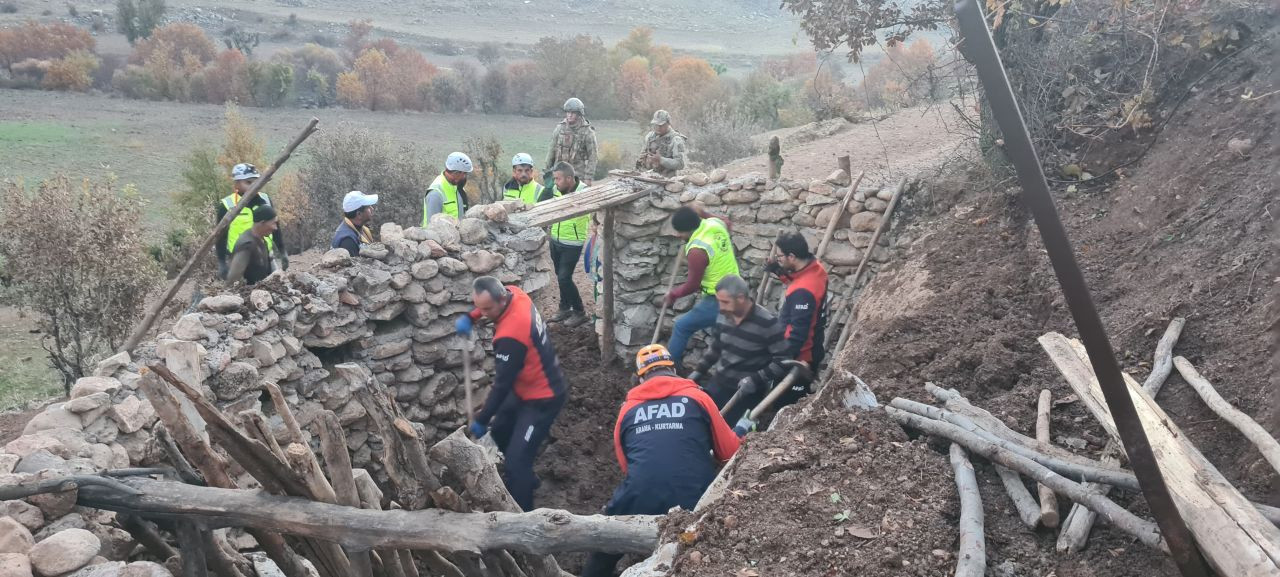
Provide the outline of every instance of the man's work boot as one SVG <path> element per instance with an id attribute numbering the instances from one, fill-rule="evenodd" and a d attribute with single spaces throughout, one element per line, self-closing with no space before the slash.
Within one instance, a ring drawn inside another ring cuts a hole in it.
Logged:
<path id="1" fill-rule="evenodd" d="M 574 311 L 570 309 L 562 309 L 548 319 L 548 323 L 559 323 L 570 317 Z"/>
<path id="2" fill-rule="evenodd" d="M 589 321 L 583 311 L 575 311 L 570 311 L 569 315 L 563 320 L 563 324 L 565 327 L 572 328 L 577 327 Z"/>

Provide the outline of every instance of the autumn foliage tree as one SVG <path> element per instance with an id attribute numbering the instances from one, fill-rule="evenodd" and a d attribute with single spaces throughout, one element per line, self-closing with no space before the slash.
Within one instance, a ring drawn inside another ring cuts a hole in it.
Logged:
<path id="1" fill-rule="evenodd" d="M 819 51 L 833 51 L 842 47 L 848 48 L 847 56 L 850 61 L 858 61 L 864 48 L 883 41 L 887 47 L 906 41 L 912 34 L 922 31 L 936 30 L 950 19 L 950 2 L 943 0 L 922 0 L 918 2 L 906 3 L 893 0 L 847 0 L 832 2 L 819 2 L 811 0 L 781 0 L 782 7 L 801 17 L 801 26 L 809 39 Z"/>
<path id="2" fill-rule="evenodd" d="M 49 24 L 40 24 L 33 21 L 29 21 L 20 26 L 10 28 L 0 29 L 0 63 L 11 76 L 14 72 L 14 64 L 28 60 L 46 61 L 60 59 L 79 51 L 93 53 L 96 41 L 88 31 L 63 22 L 56 22 Z"/>

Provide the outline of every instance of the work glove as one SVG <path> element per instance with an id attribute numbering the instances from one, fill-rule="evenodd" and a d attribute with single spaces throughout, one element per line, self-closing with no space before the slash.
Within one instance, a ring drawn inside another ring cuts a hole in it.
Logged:
<path id="1" fill-rule="evenodd" d="M 689 374 L 688 379 L 698 384 L 704 375 L 699 371 L 696 370 Z"/>
<path id="2" fill-rule="evenodd" d="M 733 429 L 736 435 L 740 438 L 744 437 L 749 432 L 755 430 L 755 422 L 746 417 L 742 417 L 735 425 Z"/>
<path id="3" fill-rule="evenodd" d="M 744 396 L 755 394 L 759 389 L 758 383 L 752 377 L 748 376 L 742 378 L 738 383 L 738 388 Z"/>
<path id="4" fill-rule="evenodd" d="M 463 314 L 465 315 L 460 316 L 455 323 L 456 334 L 460 336 L 467 337 L 471 335 L 473 326 L 473 321 L 469 315 Z"/>
<path id="5" fill-rule="evenodd" d="M 469 427 L 469 430 L 473 438 L 478 440 L 486 435 L 488 431 L 488 427 L 482 424 L 477 421 L 473 421 Z"/>

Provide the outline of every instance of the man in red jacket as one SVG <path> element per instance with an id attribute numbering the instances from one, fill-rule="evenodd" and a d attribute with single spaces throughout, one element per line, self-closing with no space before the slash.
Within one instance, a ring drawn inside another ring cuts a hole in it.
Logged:
<path id="1" fill-rule="evenodd" d="M 674 361 L 665 347 L 654 344 L 644 348 L 637 354 L 636 367 L 642 382 L 630 390 L 620 411 L 614 434 L 616 456 L 625 476 L 605 510 L 607 515 L 663 514 L 676 505 L 691 511 L 717 474 L 718 466 L 728 461 L 740 446 L 738 438 L 722 417 L 712 399 L 692 381 L 676 376 Z M 610 577 L 621 555 L 594 553 L 588 558 L 582 577 Z"/>
<path id="2" fill-rule="evenodd" d="M 767 270 L 778 276 L 785 285 L 785 298 L 779 314 L 779 322 L 784 325 L 789 359 L 805 362 L 815 373 L 825 356 L 826 303 L 828 280 L 827 271 L 811 252 L 805 238 L 796 231 L 781 234 L 775 244 L 779 249 L 777 259 L 767 264 Z M 775 410 L 794 403 L 810 393 L 810 381 L 797 379 L 790 388 L 774 405 Z"/>
<path id="3" fill-rule="evenodd" d="M 529 296 L 516 286 L 503 286 L 495 277 L 483 276 L 474 280 L 472 298 L 476 309 L 458 319 L 455 327 L 460 335 L 469 336 L 475 319 L 483 316 L 494 322 L 493 350 L 496 361 L 494 384 L 483 407 L 470 425 L 471 434 L 478 439 L 490 431 L 491 421 L 494 441 L 503 453 L 505 461 L 504 481 L 509 492 L 524 511 L 532 511 L 534 490 L 540 484 L 532 467 L 540 445 L 546 438 L 567 397 L 567 385 L 555 350 L 548 337 L 546 326 Z"/>

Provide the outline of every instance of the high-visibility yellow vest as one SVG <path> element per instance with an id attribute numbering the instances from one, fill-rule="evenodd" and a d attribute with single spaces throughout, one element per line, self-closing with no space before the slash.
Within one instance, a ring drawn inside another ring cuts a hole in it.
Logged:
<path id="1" fill-rule="evenodd" d="M 228 229 L 227 244 L 227 251 L 232 252 L 239 237 L 254 225 L 252 208 L 246 206 L 232 221 Z M 224 207 L 229 213 L 240 200 L 239 194 L 233 194 L 220 199 Z M 268 236 L 264 240 L 268 249 L 269 253 L 274 253 L 274 245 L 272 236 Z M 271 201 L 265 193 L 259 193 L 258 197 L 267 205 L 271 205 Z"/>
<path id="2" fill-rule="evenodd" d="M 730 235 L 724 222 L 717 218 L 704 218 L 685 246 L 686 257 L 691 249 L 697 248 L 702 249 L 707 253 L 709 262 L 701 282 L 702 293 L 710 295 L 714 294 L 716 286 L 721 279 L 728 275 L 739 274 L 739 269 Z"/>
<path id="3" fill-rule="evenodd" d="M 463 201 L 459 198 L 460 194 L 458 187 L 450 183 L 441 172 L 428 188 L 428 195 L 431 190 L 436 190 L 440 191 L 444 198 L 442 208 L 442 213 L 449 215 L 460 221 L 463 214 Z M 427 201 L 424 195 L 423 208 L 423 216 L 422 228 L 428 227 L 429 221 L 427 210 Z"/>
<path id="4" fill-rule="evenodd" d="M 554 240 L 567 244 L 585 244 L 588 234 L 588 229 L 590 225 L 590 213 L 555 223 L 551 227 L 551 235 Z M 552 189 L 555 197 L 563 196 L 560 190 L 553 185 Z M 579 180 L 575 192 L 587 187 Z"/>
<path id="5" fill-rule="evenodd" d="M 517 189 L 508 188 L 504 189 L 504 199 L 511 200 L 519 200 L 528 205 L 532 205 L 536 203 L 544 188 L 535 181 L 531 181 Z"/>

